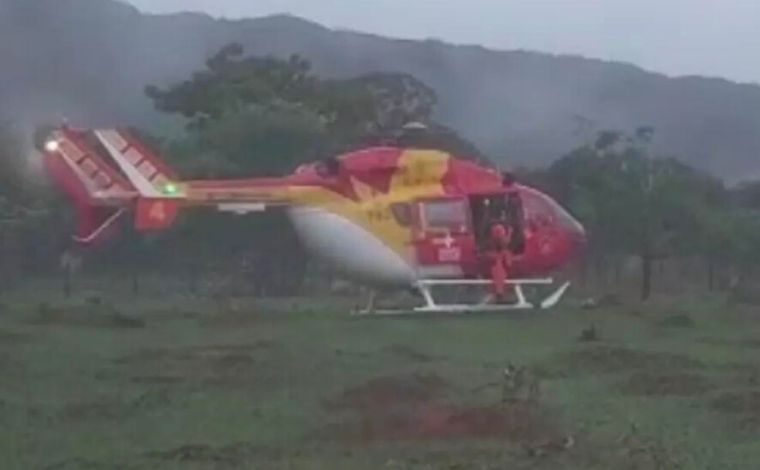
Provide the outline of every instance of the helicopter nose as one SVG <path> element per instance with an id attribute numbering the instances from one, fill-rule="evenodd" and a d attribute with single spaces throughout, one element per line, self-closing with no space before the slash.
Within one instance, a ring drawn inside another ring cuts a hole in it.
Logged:
<path id="1" fill-rule="evenodd" d="M 583 225 L 579 221 L 560 206 L 557 204 L 556 209 L 557 213 L 562 229 L 570 241 L 573 251 L 583 249 L 587 242 L 587 233 Z"/>
<path id="2" fill-rule="evenodd" d="M 573 217 L 568 214 L 563 219 L 564 228 L 575 250 L 580 250 L 587 244 L 587 233 L 582 224 Z"/>
<path id="3" fill-rule="evenodd" d="M 587 240 L 587 233 L 584 227 L 580 222 L 573 218 L 573 223 L 570 229 L 571 236 L 576 243 L 580 245 L 585 245 Z"/>

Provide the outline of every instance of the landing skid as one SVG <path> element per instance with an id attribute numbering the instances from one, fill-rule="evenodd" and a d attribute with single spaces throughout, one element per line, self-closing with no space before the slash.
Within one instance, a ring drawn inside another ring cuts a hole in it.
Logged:
<path id="1" fill-rule="evenodd" d="M 423 297 L 425 305 L 406 309 L 389 310 L 385 309 L 374 309 L 375 295 L 371 294 L 369 305 L 366 309 L 356 312 L 360 315 L 396 315 L 414 313 L 431 313 L 456 314 L 515 311 L 519 310 L 550 309 L 558 304 L 570 286 L 570 282 L 566 282 L 548 296 L 537 302 L 532 302 L 527 299 L 523 286 L 550 285 L 554 283 L 553 279 L 513 279 L 505 282 L 514 286 L 516 300 L 511 303 L 492 303 L 488 297 L 479 303 L 467 304 L 449 304 L 436 302 L 432 291 L 433 287 L 446 286 L 451 287 L 474 286 L 490 286 L 491 280 L 484 280 L 458 279 L 460 280 L 421 280 L 416 283 L 415 287 Z"/>

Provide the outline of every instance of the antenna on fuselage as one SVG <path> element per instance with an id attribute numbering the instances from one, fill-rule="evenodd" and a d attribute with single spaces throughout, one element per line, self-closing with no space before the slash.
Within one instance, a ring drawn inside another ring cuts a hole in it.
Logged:
<path id="1" fill-rule="evenodd" d="M 417 121 L 413 121 L 404 125 L 396 137 L 396 142 L 398 146 L 412 148 L 424 148 L 429 146 L 430 128 L 422 122 Z"/>

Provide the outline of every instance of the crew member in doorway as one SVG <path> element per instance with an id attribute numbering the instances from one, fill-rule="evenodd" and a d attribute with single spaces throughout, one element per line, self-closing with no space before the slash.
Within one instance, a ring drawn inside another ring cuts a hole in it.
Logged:
<path id="1" fill-rule="evenodd" d="M 505 171 L 502 175 L 502 184 L 506 191 L 503 198 L 491 207 L 491 214 L 489 218 L 488 235 L 488 249 L 487 256 L 492 283 L 492 294 L 495 301 L 500 302 L 505 300 L 507 281 L 513 272 L 513 263 L 515 255 L 520 255 L 524 251 L 523 212 L 522 202 L 514 175 Z"/>
<path id="2" fill-rule="evenodd" d="M 502 185 L 506 188 L 505 205 L 506 211 L 512 232 L 512 236 L 510 242 L 510 249 L 514 255 L 518 255 L 522 254 L 525 248 L 524 225 L 524 213 L 522 200 L 517 186 L 514 174 L 505 171 L 502 175 Z"/>
<path id="3" fill-rule="evenodd" d="M 506 292 L 506 282 L 510 275 L 512 264 L 512 255 L 510 248 L 512 233 L 511 227 L 504 220 L 495 219 L 491 225 L 489 232 L 489 250 L 487 253 L 487 257 L 490 267 L 490 273 L 492 281 L 492 293 L 495 301 L 498 302 L 504 301 Z"/>

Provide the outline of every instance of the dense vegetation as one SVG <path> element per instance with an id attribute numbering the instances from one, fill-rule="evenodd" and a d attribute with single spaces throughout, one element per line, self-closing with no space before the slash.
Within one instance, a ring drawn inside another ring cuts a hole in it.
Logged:
<path id="1" fill-rule="evenodd" d="M 182 120 L 185 130 L 168 138 L 145 136 L 171 156 L 171 161 L 187 177 L 220 177 L 244 174 L 267 175 L 283 174 L 302 162 L 322 158 L 346 149 L 388 139 L 408 121 L 426 121 L 437 131 L 430 144 L 466 157 L 483 158 L 473 144 L 433 120 L 438 97 L 430 87 L 407 74 L 379 73 L 346 79 L 324 79 L 313 72 L 309 61 L 296 55 L 286 60 L 245 56 L 241 46 L 232 43 L 210 58 L 205 67 L 187 80 L 166 88 L 148 86 L 145 91 L 158 109 Z M 577 274 L 586 279 L 591 266 L 599 276 L 621 280 L 624 262 L 634 256 L 640 262 L 640 296 L 649 298 L 665 263 L 680 270 L 700 266 L 704 288 L 746 290 L 760 256 L 759 184 L 748 184 L 733 188 L 677 160 L 658 155 L 652 147 L 661 134 L 656 128 L 642 126 L 628 131 L 602 130 L 545 169 L 524 171 L 524 179 L 548 191 L 576 214 L 589 230 L 592 242 Z M 132 273 L 132 288 L 137 290 L 141 273 L 153 271 L 183 272 L 194 291 L 199 279 L 215 273 L 244 278 L 254 290 L 288 294 L 298 290 L 309 269 L 282 214 L 273 213 L 261 218 L 234 218 L 212 213 L 197 213 L 183 218 L 176 230 L 158 236 L 141 237 L 131 232 L 106 249 L 88 254 L 92 264 Z M 6 279 L 54 270 L 67 224 L 62 202 L 39 185 L 28 183 L 27 152 L 10 125 L 5 125 L 0 134 L 0 235 L 3 272 Z"/>
<path id="2" fill-rule="evenodd" d="M 658 262 L 696 260 L 704 266 L 706 288 L 711 289 L 728 284 L 735 288 L 746 282 L 758 260 L 760 245 L 758 234 L 760 218 L 748 198 L 753 188 L 752 184 L 729 189 L 719 180 L 696 170 L 672 158 L 663 158 L 650 151 L 651 140 L 657 137 L 654 128 L 640 127 L 631 134 L 615 131 L 601 131 L 592 143 L 579 147 L 560 159 L 545 171 L 534 172 L 533 176 L 580 218 L 591 234 L 590 250 L 585 261 L 591 261 L 606 275 L 605 266 L 620 264 L 626 257 L 637 256 L 641 266 L 641 296 L 648 300 L 652 290 L 654 264 Z"/>

